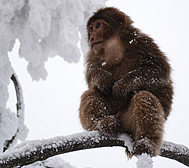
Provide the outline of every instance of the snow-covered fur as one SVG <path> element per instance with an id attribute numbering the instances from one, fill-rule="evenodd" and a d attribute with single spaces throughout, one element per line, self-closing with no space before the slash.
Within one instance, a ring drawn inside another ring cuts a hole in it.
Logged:
<path id="1" fill-rule="evenodd" d="M 108 135 L 113 136 L 117 134 L 117 132 L 125 132 L 130 134 L 135 142 L 134 147 L 134 154 L 139 155 L 143 153 L 146 153 L 153 156 L 158 154 L 161 146 L 163 131 L 163 125 L 169 114 L 171 108 L 173 91 L 172 84 L 170 77 L 170 66 L 165 56 L 154 42 L 152 38 L 142 33 L 137 29 L 133 27 L 132 22 L 128 16 L 114 8 L 105 8 L 99 10 L 88 20 L 88 27 L 93 25 L 92 29 L 88 29 L 89 43 L 91 44 L 94 39 L 99 43 L 94 43 L 94 44 L 98 51 L 94 51 L 93 44 L 87 56 L 86 63 L 87 64 L 86 79 L 89 89 L 83 93 L 81 98 L 80 113 L 80 119 L 83 127 L 87 130 L 98 130 Z M 95 25 L 102 14 L 103 19 L 110 18 L 105 21 L 106 25 L 101 24 Z M 143 143 L 147 141 L 147 139 L 149 144 Z M 101 39 L 100 43 L 97 39 Z"/>

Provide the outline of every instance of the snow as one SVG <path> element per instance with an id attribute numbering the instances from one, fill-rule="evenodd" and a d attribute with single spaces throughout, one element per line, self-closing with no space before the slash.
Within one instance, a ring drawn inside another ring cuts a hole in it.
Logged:
<path id="1" fill-rule="evenodd" d="M 16 39 L 18 39 L 20 43 L 20 49 L 19 53 L 21 57 L 25 58 L 29 63 L 28 70 L 30 74 L 34 80 L 45 79 L 47 75 L 47 73 L 44 67 L 44 62 L 46 62 L 49 57 L 53 57 L 56 55 L 58 55 L 68 62 L 71 63 L 77 63 L 80 59 L 80 52 L 77 44 L 79 40 L 79 35 L 78 30 L 81 30 L 85 24 L 87 18 L 99 7 L 103 6 L 106 0 L 100 1 L 94 1 L 90 2 L 86 0 L 82 0 L 78 1 L 72 0 L 67 1 L 61 0 L 54 0 L 53 2 L 50 0 L 41 0 L 43 1 L 34 0 L 27 1 L 23 0 L 6 2 L 5 0 L 0 2 L 0 8 L 1 12 L 0 19 L 1 21 L 0 36 L 4 41 L 4 43 L 0 45 L 2 50 L 2 45 L 6 45 L 5 54 L 8 50 L 11 50 Z M 86 35 L 84 31 L 80 31 L 81 37 L 82 42 L 85 41 Z"/>
<path id="2" fill-rule="evenodd" d="M 23 168 L 45 168 L 49 167 L 58 168 L 77 168 L 75 167 L 70 165 L 70 164 L 59 157 L 53 157 L 48 159 L 44 161 L 42 161 L 36 162 L 32 164 L 27 166 L 23 166 Z"/>
<path id="3" fill-rule="evenodd" d="M 180 155 L 180 156 L 183 155 L 185 156 L 189 156 L 189 152 L 188 147 L 185 146 L 180 144 L 175 144 L 170 142 L 164 141 L 163 146 L 163 151 L 166 150 L 168 150 L 172 152 L 172 153 L 176 153 Z"/>
<path id="4" fill-rule="evenodd" d="M 122 133 L 118 136 L 118 139 L 125 141 L 125 147 L 126 145 L 128 149 L 131 153 L 133 150 L 133 143 L 132 139 L 128 134 Z"/>
<path id="5" fill-rule="evenodd" d="M 76 0 L 40 0 L 42 1 L 34 0 L 13 0 L 9 1 L 5 0 L 1 0 L 0 5 L 0 81 L 0 153 L 2 153 L 4 144 L 7 140 L 11 140 L 14 135 L 16 135 L 13 145 L 19 140 L 25 140 L 27 133 L 27 129 L 24 123 L 24 108 L 23 97 L 22 100 L 22 107 L 17 114 L 6 107 L 6 103 L 9 97 L 8 88 L 12 74 L 14 73 L 11 63 L 8 57 L 8 52 L 11 52 L 16 41 L 19 41 L 20 45 L 19 50 L 19 56 L 25 59 L 28 63 L 27 69 L 33 80 L 47 79 L 47 72 L 45 68 L 45 62 L 51 57 L 58 55 L 69 63 L 78 63 L 81 55 L 78 45 L 80 38 L 82 42 L 85 41 L 86 36 L 83 28 L 88 18 L 92 13 L 94 11 L 105 4 L 106 0 L 99 1 L 95 0 L 94 1 L 82 0 L 74 1 Z M 82 49 L 86 48 L 86 42 L 82 44 Z M 21 86 L 20 88 L 20 93 L 22 97 Z"/>
<path id="6" fill-rule="evenodd" d="M 15 160 L 25 158 L 24 160 L 26 163 L 30 160 L 31 156 L 35 154 L 37 159 L 39 158 L 42 159 L 47 158 L 47 153 L 49 153 L 48 158 L 51 154 L 51 156 L 55 155 L 52 153 L 61 154 L 67 152 L 73 151 L 79 149 L 86 149 L 90 147 L 96 147 L 96 145 L 100 144 L 100 141 L 105 141 L 109 142 L 109 141 L 114 139 L 115 138 L 107 137 L 102 135 L 97 131 L 93 131 L 91 132 L 87 132 L 77 133 L 72 135 L 66 136 L 59 136 L 54 138 L 38 140 L 28 141 L 26 141 L 9 150 L 2 154 L 0 154 L 0 164 L 7 164 L 12 166 L 15 164 Z M 32 165 L 35 167 L 39 163 L 37 163 Z"/>
<path id="7" fill-rule="evenodd" d="M 136 164 L 137 164 L 137 168 L 153 168 L 153 163 L 152 159 L 149 155 L 145 154 L 140 155 L 142 156 L 138 156 L 138 160 Z"/>
<path id="8" fill-rule="evenodd" d="M 76 150 L 86 149 L 99 147 L 104 146 L 110 146 L 109 142 L 113 143 L 117 140 L 114 138 L 105 136 L 96 131 L 86 132 L 85 132 L 64 136 L 60 136 L 48 139 L 26 141 L 20 144 L 15 147 L 8 150 L 4 153 L 0 155 L 0 165 L 4 167 L 5 165 L 13 166 L 17 163 L 16 159 L 23 160 L 27 163 L 31 163 L 30 160 L 34 154 L 36 160 L 42 160 L 24 167 L 27 168 L 40 167 L 49 166 L 54 164 L 54 167 L 57 168 L 62 166 L 70 168 L 74 168 L 71 165 L 58 157 L 53 157 L 46 160 L 45 159 L 51 156 L 72 152 Z M 182 145 L 170 143 L 165 141 L 162 147 L 162 151 L 166 150 L 173 153 L 177 153 L 187 156 L 188 154 L 188 148 Z M 143 155 L 137 156 L 137 160 L 136 164 L 137 168 L 153 168 L 153 162 L 152 158 L 148 155 L 144 153 Z M 126 134 L 121 133 L 118 137 L 118 140 L 121 140 L 116 142 L 116 144 L 119 142 L 119 145 L 122 146 L 127 147 L 131 153 L 133 149 L 133 142 L 131 138 Z M 125 141 L 124 145 L 121 141 Z"/>
<path id="9" fill-rule="evenodd" d="M 137 167 L 138 168 L 153 168 L 153 162 L 151 157 L 145 153 L 139 156 L 137 156 L 137 160 L 138 159 L 136 163 Z M 125 141 L 125 147 L 126 145 L 128 149 L 131 153 L 133 150 L 133 142 L 131 138 L 131 136 L 130 138 L 128 134 L 126 134 L 123 133 L 119 135 L 118 138 L 119 139 Z"/>
<path id="10" fill-rule="evenodd" d="M 106 64 L 106 62 L 104 62 L 103 61 L 102 66 L 105 66 Z"/>

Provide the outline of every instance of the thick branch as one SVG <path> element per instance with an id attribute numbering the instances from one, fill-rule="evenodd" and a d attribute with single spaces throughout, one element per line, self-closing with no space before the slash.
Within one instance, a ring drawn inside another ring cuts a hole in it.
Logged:
<path id="1" fill-rule="evenodd" d="M 159 155 L 167 158 L 173 159 L 189 167 L 189 151 L 188 147 L 181 145 L 170 142 L 164 141 L 161 149 L 161 154 Z"/>
<path id="2" fill-rule="evenodd" d="M 35 162 L 44 160 L 55 155 L 61 154 L 74 151 L 93 148 L 104 147 L 110 147 L 115 146 L 126 147 L 132 142 L 129 142 L 122 140 L 110 137 L 107 137 L 98 133 L 99 132 L 84 132 L 86 133 L 75 134 L 70 136 L 64 137 L 64 136 L 46 140 L 30 141 L 28 141 L 19 145 L 15 148 L 6 152 L 6 153 L 0 155 L 0 167 L 3 168 L 10 168 L 16 166 L 21 166 L 30 164 Z M 169 142 L 164 142 L 161 151 L 162 152 L 161 156 L 170 158 L 178 161 L 188 166 L 189 166 L 189 150 L 188 148 L 181 145 L 177 145 Z"/>

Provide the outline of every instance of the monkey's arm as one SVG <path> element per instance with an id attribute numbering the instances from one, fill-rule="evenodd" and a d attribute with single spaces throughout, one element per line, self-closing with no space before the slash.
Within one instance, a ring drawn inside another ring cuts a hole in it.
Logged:
<path id="1" fill-rule="evenodd" d="M 97 130 L 98 130 L 104 134 L 110 136 L 116 136 L 119 131 L 120 131 L 121 125 L 120 120 L 115 117 L 114 115 L 111 115 L 106 117 L 102 119 L 101 119 L 97 126 Z"/>
<path id="2" fill-rule="evenodd" d="M 86 101 L 81 104 L 85 105 L 81 108 L 80 106 L 80 117 L 83 128 L 89 131 L 97 130 L 106 135 L 111 136 L 115 136 L 120 129 L 121 126 L 119 118 L 118 120 L 115 115 L 112 115 L 108 114 L 109 112 L 108 106 L 107 109 L 105 105 L 103 108 L 103 103 L 97 104 L 94 103 L 96 102 L 91 102 L 95 107 L 98 106 L 98 109 L 94 110 L 94 108 L 89 105 L 88 106 Z M 95 99 L 94 101 L 96 101 Z M 86 110 L 83 110 L 84 109 Z"/>
<path id="3" fill-rule="evenodd" d="M 169 73 L 164 67 L 164 69 L 154 64 L 153 66 L 151 65 L 143 65 L 138 68 L 131 71 L 124 75 L 119 81 L 115 82 L 114 86 L 113 87 L 113 92 L 114 96 L 118 97 L 127 98 L 127 96 L 128 94 L 133 92 L 134 93 L 139 91 L 140 90 L 146 90 L 150 91 L 155 88 L 157 87 L 161 87 L 168 84 L 170 81 L 169 77 Z"/>
<path id="4" fill-rule="evenodd" d="M 89 89 L 94 88 L 98 89 L 98 90 L 106 96 L 110 95 L 111 93 L 112 95 L 112 88 L 114 83 L 114 79 L 111 73 L 103 69 L 99 68 L 88 68 L 86 75 L 86 79 L 89 87 Z"/>

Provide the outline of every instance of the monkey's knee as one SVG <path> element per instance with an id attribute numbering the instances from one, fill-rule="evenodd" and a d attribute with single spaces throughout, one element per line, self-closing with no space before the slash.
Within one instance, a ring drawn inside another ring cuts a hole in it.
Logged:
<path id="1" fill-rule="evenodd" d="M 132 110 L 134 114 L 135 124 L 133 129 L 134 139 L 135 137 L 134 153 L 138 154 L 142 153 L 146 153 L 152 156 L 157 155 L 159 152 L 161 146 L 163 133 L 163 129 L 164 121 L 165 121 L 163 108 L 160 102 L 156 96 L 149 92 L 145 91 L 139 91 L 133 98 L 131 102 L 131 109 L 129 110 Z"/>
<path id="2" fill-rule="evenodd" d="M 103 110 L 101 111 L 103 114 L 103 111 L 106 112 L 106 106 L 109 106 L 109 104 L 107 100 L 97 91 L 95 89 L 91 89 L 86 91 L 82 94 L 81 99 L 80 108 L 80 112 L 84 112 L 87 111 L 87 112 L 91 111 L 92 113 L 96 113 L 96 111 Z"/>
<path id="3" fill-rule="evenodd" d="M 85 91 L 81 97 L 81 101 L 79 111 L 79 115 L 81 123 L 84 129 L 91 131 L 91 130 L 95 130 L 98 123 L 99 119 L 108 115 L 110 110 L 110 106 L 108 102 L 109 101 L 106 101 L 99 92 L 94 89 L 90 89 L 90 90 Z"/>
<path id="4" fill-rule="evenodd" d="M 157 108 L 159 108 L 161 107 L 157 107 L 160 105 L 160 102 L 156 96 L 151 93 L 147 91 L 138 91 L 140 92 L 136 93 L 132 99 L 133 103 L 135 103 L 137 105 L 148 106 L 153 107 L 151 106 L 155 106 L 157 105 L 156 109 Z"/>
<path id="5" fill-rule="evenodd" d="M 126 122 L 122 124 L 126 124 L 125 127 L 128 127 L 128 123 L 131 127 L 132 124 L 132 130 L 133 128 L 134 132 L 139 129 L 135 129 L 140 126 L 142 129 L 145 125 L 147 129 L 149 127 L 147 126 L 154 125 L 152 126 L 160 124 L 161 126 L 164 122 L 164 113 L 163 108 L 160 102 L 156 96 L 151 93 L 147 91 L 141 91 L 137 93 L 136 93 L 133 97 L 128 108 L 127 112 L 125 112 L 122 116 L 122 122 Z"/>
<path id="6" fill-rule="evenodd" d="M 134 96 L 132 101 L 134 107 L 134 111 L 136 118 L 136 127 L 138 131 L 137 130 L 136 135 L 137 137 L 137 132 L 140 132 L 139 135 L 146 134 L 144 135 L 148 134 L 153 136 L 154 135 L 162 134 L 163 130 L 163 125 L 165 120 L 164 117 L 164 113 L 163 108 L 160 102 L 157 98 L 156 96 L 149 92 L 145 91 L 140 91 Z M 151 137 L 146 137 L 149 138 Z"/>

